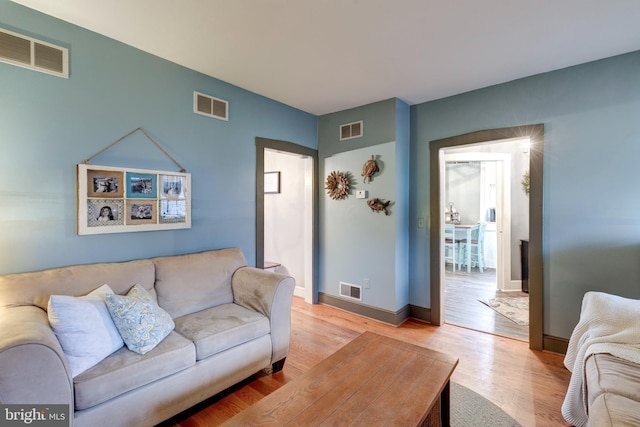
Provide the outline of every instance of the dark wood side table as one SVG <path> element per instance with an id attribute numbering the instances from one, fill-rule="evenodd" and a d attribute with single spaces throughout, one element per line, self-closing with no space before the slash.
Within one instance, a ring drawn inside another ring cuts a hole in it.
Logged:
<path id="1" fill-rule="evenodd" d="M 521 259 L 522 291 L 528 293 L 529 293 L 529 259 L 528 255 L 529 251 L 529 240 L 521 240 Z"/>

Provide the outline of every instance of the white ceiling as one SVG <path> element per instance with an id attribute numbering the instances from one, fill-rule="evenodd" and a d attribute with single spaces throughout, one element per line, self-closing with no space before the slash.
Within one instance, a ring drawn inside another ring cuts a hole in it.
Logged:
<path id="1" fill-rule="evenodd" d="M 101 0 L 12 0 L 24 5 L 120 41 L 187 67 L 311 113 L 319 115 L 396 97 L 412 105 L 536 74 L 640 49 L 640 1 L 634 0 Z"/>

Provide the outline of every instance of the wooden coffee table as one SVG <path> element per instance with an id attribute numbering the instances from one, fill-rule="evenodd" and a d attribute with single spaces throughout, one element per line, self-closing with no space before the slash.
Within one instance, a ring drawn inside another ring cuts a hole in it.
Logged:
<path id="1" fill-rule="evenodd" d="M 298 426 L 374 426 L 378 425 L 397 426 L 449 426 L 449 379 L 459 360 L 455 357 L 369 332 L 365 332 L 299 378 L 286 384 L 229 420 L 223 425 L 232 426 L 281 426 L 285 425 Z"/>

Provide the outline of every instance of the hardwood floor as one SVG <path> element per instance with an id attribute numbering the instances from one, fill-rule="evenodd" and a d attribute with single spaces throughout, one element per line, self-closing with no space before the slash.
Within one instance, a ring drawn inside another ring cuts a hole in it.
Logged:
<path id="1" fill-rule="evenodd" d="M 448 264 L 445 271 L 445 322 L 452 324 L 469 328 L 480 331 L 527 341 L 529 340 L 529 330 L 528 326 L 519 325 L 477 300 L 498 297 L 520 297 L 529 295 L 519 291 L 509 292 L 497 291 L 496 286 L 496 269 L 486 269 L 481 273 L 475 270 L 470 273 L 458 270 L 453 272 Z"/>
<path id="2" fill-rule="evenodd" d="M 290 351 L 283 371 L 272 375 L 260 373 L 182 414 L 162 424 L 163 427 L 205 427 L 216 426 L 249 406 L 286 383 L 297 378 L 363 332 L 370 331 L 414 344 L 454 355 L 460 359 L 459 364 L 452 376 L 452 380 L 480 394 L 497 405 L 524 426 L 568 426 L 561 417 L 560 409 L 569 382 L 570 374 L 563 365 L 563 355 L 530 350 L 526 342 L 475 331 L 447 324 L 437 327 L 416 320 L 410 319 L 398 327 L 385 324 L 325 305 L 310 305 L 295 296 L 292 311 L 292 326 Z"/>

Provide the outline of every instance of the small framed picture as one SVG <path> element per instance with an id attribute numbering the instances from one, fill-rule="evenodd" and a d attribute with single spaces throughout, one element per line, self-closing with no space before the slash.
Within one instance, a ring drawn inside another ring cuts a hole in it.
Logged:
<path id="1" fill-rule="evenodd" d="M 89 199 L 87 202 L 87 226 L 92 227 L 100 227 L 120 225 L 124 224 L 123 210 L 124 204 L 122 199 Z"/>
<path id="2" fill-rule="evenodd" d="M 161 189 L 161 193 L 159 197 L 169 199 L 185 199 L 185 177 L 176 175 L 160 175 Z"/>
<path id="3" fill-rule="evenodd" d="M 160 200 L 159 222 L 163 224 L 172 223 L 182 223 L 186 222 L 187 214 L 186 204 L 186 200 L 174 199 L 167 199 L 165 200 Z"/>
<path id="4" fill-rule="evenodd" d="M 157 175 L 153 174 L 128 173 L 126 174 L 127 180 L 127 198 L 150 198 L 154 199 L 157 198 Z"/>
<path id="5" fill-rule="evenodd" d="M 264 172 L 264 194 L 273 194 L 280 193 L 280 171 L 273 172 Z"/>
<path id="6" fill-rule="evenodd" d="M 124 191 L 124 186 L 123 179 L 124 173 L 121 171 L 95 170 L 91 169 L 87 171 L 87 197 L 115 198 L 119 198 L 123 197 Z"/>
<path id="7" fill-rule="evenodd" d="M 137 224 L 152 224 L 157 222 L 157 200 L 129 199 L 126 204 L 126 224 L 134 225 Z"/>

